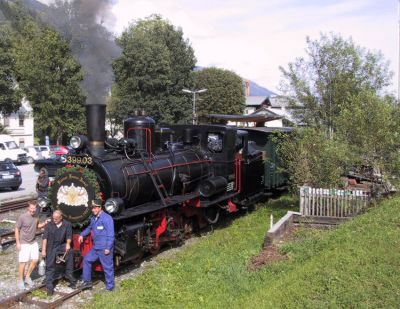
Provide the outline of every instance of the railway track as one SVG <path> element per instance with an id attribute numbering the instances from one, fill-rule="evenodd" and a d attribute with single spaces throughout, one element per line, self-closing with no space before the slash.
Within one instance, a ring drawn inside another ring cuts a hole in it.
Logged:
<path id="1" fill-rule="evenodd" d="M 70 292 L 54 291 L 54 295 L 50 297 L 42 298 L 35 295 L 39 293 L 38 292 L 44 295 L 46 294 L 46 287 L 44 283 L 27 290 L 19 293 L 11 297 L 1 300 L 0 301 L 0 309 L 11 308 L 17 308 L 21 303 L 27 305 L 33 305 L 42 308 L 50 309 L 51 308 L 56 308 L 68 299 L 82 292 L 83 290 L 78 288 L 73 290 Z"/>
<path id="2" fill-rule="evenodd" d="M 3 248 L 3 246 L 8 246 L 14 243 L 15 243 L 15 232 L 13 229 L 12 231 L 0 234 L 0 252 Z M 36 234 L 36 236 L 42 235 L 43 233 L 42 231 L 38 231 Z"/>
<path id="3" fill-rule="evenodd" d="M 0 202 L 0 213 L 6 213 L 4 212 L 14 211 L 22 208 L 27 207 L 27 202 L 33 199 L 31 198 L 23 198 L 19 199 L 5 202 Z"/>

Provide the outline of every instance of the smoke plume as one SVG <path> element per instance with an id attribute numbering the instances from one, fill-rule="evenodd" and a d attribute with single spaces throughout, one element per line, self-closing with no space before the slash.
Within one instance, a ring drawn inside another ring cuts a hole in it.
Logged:
<path id="1" fill-rule="evenodd" d="M 73 54 L 83 67 L 85 74 L 83 85 L 87 99 L 87 104 L 106 104 L 106 99 L 110 91 L 113 78 L 113 74 L 111 65 L 113 59 L 117 57 L 121 52 L 114 40 L 114 36 L 106 27 L 110 27 L 116 21 L 111 12 L 111 8 L 114 1 L 110 0 L 57 0 L 50 5 L 44 17 L 45 21 L 51 26 L 58 30 L 61 34 L 69 43 Z"/>

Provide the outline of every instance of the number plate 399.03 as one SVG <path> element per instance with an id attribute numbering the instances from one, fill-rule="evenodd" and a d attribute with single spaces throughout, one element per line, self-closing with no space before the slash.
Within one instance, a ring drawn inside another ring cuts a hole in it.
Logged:
<path id="1" fill-rule="evenodd" d="M 93 165 L 93 158 L 90 156 L 84 156 L 72 155 L 68 155 L 66 159 L 66 163 L 68 164 L 87 165 Z"/>

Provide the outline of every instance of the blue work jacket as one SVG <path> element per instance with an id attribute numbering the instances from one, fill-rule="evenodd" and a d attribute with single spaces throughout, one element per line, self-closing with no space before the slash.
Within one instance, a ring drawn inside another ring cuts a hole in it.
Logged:
<path id="1" fill-rule="evenodd" d="M 80 234 L 80 235 L 84 237 L 89 235 L 92 230 L 93 232 L 93 249 L 103 250 L 107 249 L 110 250 L 113 248 L 114 242 L 114 223 L 112 217 L 103 211 L 102 211 L 98 217 L 93 216 L 91 217 L 89 226 L 84 229 Z"/>

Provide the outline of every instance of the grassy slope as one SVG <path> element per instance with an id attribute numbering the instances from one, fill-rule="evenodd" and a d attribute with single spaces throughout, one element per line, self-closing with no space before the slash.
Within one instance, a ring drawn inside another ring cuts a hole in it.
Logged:
<path id="1" fill-rule="evenodd" d="M 336 231 L 322 232 L 301 231 L 302 240 L 295 243 L 287 244 L 281 249 L 289 255 L 289 260 L 265 267 L 255 272 L 248 272 L 247 267 L 250 258 L 258 253 L 268 226 L 269 216 L 272 211 L 276 217 L 284 214 L 286 209 L 268 206 L 254 212 L 247 216 L 236 219 L 229 227 L 219 230 L 177 253 L 173 258 L 161 259 L 159 265 L 151 269 L 134 279 L 124 281 L 119 289 L 111 294 L 96 296 L 92 306 L 143 308 L 228 308 L 331 307 L 397 307 L 400 301 L 400 214 L 397 208 L 400 203 L 400 197 L 384 202 L 382 206 L 340 227 Z"/>

